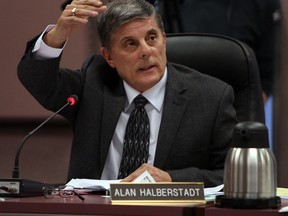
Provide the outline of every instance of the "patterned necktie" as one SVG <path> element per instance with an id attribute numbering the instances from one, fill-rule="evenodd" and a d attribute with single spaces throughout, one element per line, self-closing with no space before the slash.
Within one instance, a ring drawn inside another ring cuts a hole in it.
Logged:
<path id="1" fill-rule="evenodd" d="M 124 139 L 122 158 L 119 171 L 118 179 L 124 178 L 130 174 L 143 164 L 147 162 L 148 158 L 149 148 L 149 142 L 150 130 L 149 119 L 146 112 L 144 108 L 145 104 L 148 102 L 146 98 L 139 94 L 134 100 L 135 108 L 130 115 L 126 128 Z"/>

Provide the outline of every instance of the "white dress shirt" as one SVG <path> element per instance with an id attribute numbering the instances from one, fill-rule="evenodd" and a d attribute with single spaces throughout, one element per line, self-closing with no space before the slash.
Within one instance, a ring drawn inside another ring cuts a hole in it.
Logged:
<path id="1" fill-rule="evenodd" d="M 101 179 L 117 179 L 122 156 L 123 147 L 123 143 L 125 132 L 126 127 L 130 114 L 134 108 L 133 100 L 140 93 L 135 90 L 124 81 L 124 85 L 127 96 L 127 98 L 124 109 L 121 114 L 116 127 L 109 150 L 105 165 L 102 174 Z M 167 69 L 165 69 L 164 75 L 160 81 L 154 86 L 150 89 L 141 94 L 149 101 L 145 106 L 145 109 L 147 113 L 149 119 L 150 125 L 150 135 L 149 154 L 147 163 L 148 163 L 153 165 L 154 161 L 159 129 L 162 115 L 165 92 L 167 77 Z"/>
<path id="2" fill-rule="evenodd" d="M 140 93 L 127 84 L 124 80 L 123 82 L 127 97 L 125 104 L 124 109 L 121 114 L 116 127 L 110 146 L 102 174 L 101 179 L 117 179 L 122 156 L 124 135 L 129 116 L 134 108 L 133 100 Z M 147 113 L 150 123 L 150 138 L 148 163 L 153 165 L 155 157 L 155 153 L 157 144 L 158 134 L 160 126 L 162 114 L 167 78 L 167 68 L 165 68 L 164 74 L 161 80 L 154 86 L 142 94 L 149 102 L 145 105 L 145 109 Z M 64 46 L 62 49 L 54 48 L 48 46 L 44 43 L 42 39 L 43 35 L 54 27 L 54 25 L 49 25 L 40 36 L 36 42 L 33 50 L 38 58 L 54 58 L 59 57 L 66 44 Z"/>

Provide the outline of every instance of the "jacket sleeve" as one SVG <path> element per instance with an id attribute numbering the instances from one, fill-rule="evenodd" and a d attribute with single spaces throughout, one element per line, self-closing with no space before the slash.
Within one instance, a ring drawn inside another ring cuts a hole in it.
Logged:
<path id="1" fill-rule="evenodd" d="M 79 70 L 75 71 L 66 69 L 60 69 L 59 64 L 60 66 L 61 55 L 57 58 L 46 59 L 42 58 L 36 58 L 32 52 L 34 45 L 39 35 L 28 42 L 26 48 L 25 52 L 18 65 L 17 72 L 18 77 L 20 81 L 24 86 L 39 103 L 45 108 L 52 111 L 56 111 L 57 110 L 66 103 L 68 97 L 73 94 L 80 96 L 82 92 L 83 81 L 83 75 Z M 61 114 L 68 118 L 68 121 L 70 117 L 75 116 L 71 113 L 66 113 L 65 109 Z M 77 106 L 72 108 L 74 109 L 69 109 L 69 112 L 76 112 Z"/>

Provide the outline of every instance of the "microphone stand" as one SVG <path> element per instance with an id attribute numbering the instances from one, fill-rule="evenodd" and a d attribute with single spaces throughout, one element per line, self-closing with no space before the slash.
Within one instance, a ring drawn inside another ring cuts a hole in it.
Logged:
<path id="1" fill-rule="evenodd" d="M 45 124 L 54 117 L 65 108 L 69 105 L 74 105 L 78 100 L 78 96 L 76 95 L 72 95 L 67 99 L 67 103 L 49 117 L 37 127 L 26 135 L 21 142 L 16 154 L 13 172 L 12 173 L 12 179 L 0 179 L 0 197 L 23 197 L 40 195 L 43 194 L 42 189 L 45 184 L 45 183 L 19 178 L 19 159 L 21 151 L 24 146 L 24 145 L 29 138 L 38 130 Z"/>
<path id="2" fill-rule="evenodd" d="M 64 106 L 48 118 L 37 127 L 26 135 L 21 142 L 20 146 L 17 151 L 15 159 L 14 168 L 12 174 L 12 178 L 19 178 L 19 162 L 20 154 L 24 145 L 29 138 L 40 128 L 50 120 L 53 118 L 60 112 L 69 105 L 70 105 L 71 102 L 69 100 Z"/>

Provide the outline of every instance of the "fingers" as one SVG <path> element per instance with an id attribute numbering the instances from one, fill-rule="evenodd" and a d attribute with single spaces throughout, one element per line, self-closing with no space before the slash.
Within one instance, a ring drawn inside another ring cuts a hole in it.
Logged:
<path id="1" fill-rule="evenodd" d="M 79 26 L 79 25 L 86 24 L 88 21 L 89 17 L 94 17 L 98 15 L 100 13 L 106 10 L 106 6 L 99 0 L 75 0 L 66 6 L 58 22 L 59 25 L 63 25 L 67 30 L 67 28 L 71 28 L 73 29 Z"/>
<path id="2" fill-rule="evenodd" d="M 71 4 L 67 5 L 64 11 L 63 12 L 64 17 L 69 17 L 76 22 L 84 22 L 88 21 L 88 18 L 97 16 L 99 13 L 103 12 L 106 8 L 106 7 L 101 1 L 97 0 L 73 0 Z"/>
<path id="3" fill-rule="evenodd" d="M 128 176 L 121 181 L 126 182 L 131 182 L 135 179 L 145 171 L 147 170 L 157 183 L 158 182 L 172 182 L 172 180 L 169 174 L 166 172 L 149 164 L 146 163 L 142 165 L 136 170 Z"/>
<path id="4" fill-rule="evenodd" d="M 44 40 L 47 45 L 54 47 L 61 47 L 70 36 L 73 32 L 77 31 L 79 27 L 87 23 L 89 18 L 90 17 L 94 17 L 105 10 L 106 6 L 99 0 L 75 0 L 68 4 L 65 8 L 62 13 L 54 29 L 49 32 L 45 37 Z"/>

